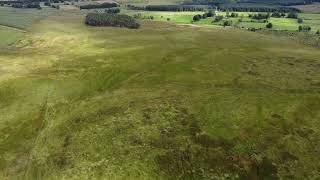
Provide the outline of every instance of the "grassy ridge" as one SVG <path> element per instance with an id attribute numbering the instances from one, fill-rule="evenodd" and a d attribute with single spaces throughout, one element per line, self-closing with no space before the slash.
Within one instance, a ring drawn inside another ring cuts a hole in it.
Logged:
<path id="1" fill-rule="evenodd" d="M 271 178 L 315 178 L 320 167 L 318 153 L 320 127 L 318 122 L 320 105 L 319 84 L 319 51 L 293 42 L 287 39 L 230 29 L 185 27 L 162 23 L 146 22 L 140 30 L 86 27 L 81 16 L 60 13 L 36 24 L 33 28 L 33 33 L 28 35 L 19 43 L 17 52 L 0 54 L 0 67 L 5 70 L 0 77 L 0 177 L 31 179 L 87 179 L 91 178 L 112 179 L 219 179 L 228 177 L 249 179 L 258 177 Z"/>

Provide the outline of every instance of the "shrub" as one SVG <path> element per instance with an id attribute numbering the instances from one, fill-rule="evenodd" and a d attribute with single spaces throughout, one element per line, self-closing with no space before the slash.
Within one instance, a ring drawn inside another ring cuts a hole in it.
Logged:
<path id="1" fill-rule="evenodd" d="M 238 13 L 236 13 L 232 12 L 231 15 L 231 17 L 238 17 Z"/>
<path id="2" fill-rule="evenodd" d="M 215 14 L 211 9 L 209 12 L 205 13 L 207 17 L 211 17 L 215 16 Z"/>
<path id="3" fill-rule="evenodd" d="M 320 35 L 320 30 L 317 30 L 316 35 Z"/>
<path id="4" fill-rule="evenodd" d="M 281 14 L 279 12 L 275 12 L 273 13 L 272 13 L 271 17 L 277 18 L 281 18 Z"/>
<path id="5" fill-rule="evenodd" d="M 266 26 L 266 28 L 270 29 L 274 26 L 273 25 L 272 23 L 268 23 Z"/>
<path id="6" fill-rule="evenodd" d="M 218 22 L 222 20 L 223 18 L 223 16 L 215 16 L 214 22 Z"/>
<path id="7" fill-rule="evenodd" d="M 291 18 L 296 19 L 298 18 L 298 14 L 295 12 L 290 12 L 287 16 L 287 18 Z"/>
<path id="8" fill-rule="evenodd" d="M 202 16 L 199 14 L 197 16 L 196 14 L 193 18 L 193 21 L 197 21 L 201 20 Z"/>
<path id="9" fill-rule="evenodd" d="M 140 24 L 132 17 L 127 15 L 119 14 L 98 13 L 89 13 L 86 17 L 85 22 L 87 25 L 96 26 L 106 26 L 121 27 L 125 27 L 129 28 L 136 29 L 140 27 Z"/>
<path id="10" fill-rule="evenodd" d="M 255 14 L 250 18 L 258 20 L 267 19 L 271 16 L 270 15 L 268 12 L 268 14 L 264 14 L 258 13 L 260 14 Z"/>
<path id="11" fill-rule="evenodd" d="M 227 26 L 231 26 L 232 24 L 232 22 L 228 21 L 224 21 L 223 25 L 224 27 Z"/>
<path id="12" fill-rule="evenodd" d="M 311 27 L 309 26 L 299 26 L 298 28 L 299 32 L 307 32 L 311 31 Z"/>
<path id="13" fill-rule="evenodd" d="M 120 13 L 120 9 L 118 8 L 110 8 L 112 9 L 108 9 L 107 8 L 106 13 L 114 14 L 116 14 Z"/>
<path id="14" fill-rule="evenodd" d="M 300 18 L 296 21 L 299 23 L 303 23 L 303 19 Z"/>

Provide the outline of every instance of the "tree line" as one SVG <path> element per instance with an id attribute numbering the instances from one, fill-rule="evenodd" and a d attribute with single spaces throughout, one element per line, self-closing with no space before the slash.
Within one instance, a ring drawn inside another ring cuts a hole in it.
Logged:
<path id="1" fill-rule="evenodd" d="M 220 5 L 219 8 L 220 10 L 225 11 L 230 11 L 247 12 L 282 12 L 286 13 L 291 12 L 300 12 L 300 10 L 296 8 L 290 7 L 286 7 L 278 6 L 280 7 L 275 6 L 271 6 L 261 5 L 257 6 L 243 5 L 234 4 L 230 4 L 228 5 Z"/>
<path id="2" fill-rule="evenodd" d="M 18 3 L 13 3 L 12 2 L 11 7 L 16 8 L 34 8 L 41 9 L 40 3 L 38 2 L 16 2 Z"/>
<path id="3" fill-rule="evenodd" d="M 207 6 L 188 5 L 149 5 L 142 7 L 132 5 L 128 5 L 127 8 L 133 10 L 137 10 L 154 11 L 205 11 L 207 8 Z"/>
<path id="4" fill-rule="evenodd" d="M 140 25 L 133 17 L 126 15 L 122 14 L 108 13 L 88 13 L 85 19 L 85 24 L 93 26 L 105 26 L 122 27 L 126 27 L 132 29 L 137 29 L 141 26 Z"/>
<path id="5" fill-rule="evenodd" d="M 92 9 L 107 8 L 111 8 L 118 7 L 118 4 L 116 3 L 112 3 L 104 2 L 106 3 L 98 4 L 94 4 L 82 5 L 81 4 L 80 9 Z"/>

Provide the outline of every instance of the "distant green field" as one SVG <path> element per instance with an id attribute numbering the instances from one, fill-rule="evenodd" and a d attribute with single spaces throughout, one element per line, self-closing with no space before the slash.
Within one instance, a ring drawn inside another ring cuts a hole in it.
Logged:
<path id="1" fill-rule="evenodd" d="M 143 16 L 153 16 L 155 21 L 168 21 L 168 17 L 171 22 L 187 24 L 212 25 L 223 25 L 223 21 L 232 21 L 235 26 L 247 28 L 265 28 L 267 23 L 263 23 L 252 19 L 247 17 L 250 14 L 254 14 L 256 13 L 241 12 L 237 12 L 240 16 L 236 18 L 228 18 L 223 20 L 219 22 L 213 22 L 214 19 L 212 18 L 203 19 L 197 22 L 192 22 L 193 16 L 197 14 L 203 14 L 203 12 L 161 12 L 139 11 L 124 11 L 131 15 L 137 14 L 139 13 Z M 312 27 L 312 31 L 316 31 L 316 30 L 320 29 L 320 14 L 308 14 L 300 13 L 298 17 L 304 19 L 304 23 L 300 24 L 297 22 L 297 19 L 279 18 L 271 18 L 267 21 L 273 23 L 273 30 L 282 30 L 297 31 L 299 26 L 302 25 L 307 25 Z M 218 15 L 226 16 L 225 12 L 220 12 Z M 241 18 L 243 22 L 238 22 Z"/>
<path id="2" fill-rule="evenodd" d="M 319 30 L 320 30 L 320 14 L 311 14 L 304 13 L 300 14 L 300 17 L 304 19 L 304 24 L 308 25 L 312 27 L 314 31 Z"/>
<path id="3" fill-rule="evenodd" d="M 182 179 L 186 180 L 229 179 L 315 179 L 319 178 L 320 160 L 319 154 L 320 140 L 320 53 L 319 49 L 300 44 L 286 38 L 250 32 L 232 28 L 216 28 L 185 26 L 162 22 L 143 21 L 141 29 L 135 30 L 120 28 L 87 27 L 83 23 L 83 16 L 60 11 L 36 23 L 29 33 L 16 44 L 17 49 L 13 52 L 0 52 L 0 179 L 52 180 L 123 179 Z M 172 18 L 172 22 L 190 23 L 190 13 L 176 19 L 173 13 L 163 14 L 155 12 L 157 19 Z"/>
<path id="4" fill-rule="evenodd" d="M 22 29 L 26 29 L 30 27 L 34 21 L 39 20 L 43 18 L 48 16 L 51 12 L 55 11 L 54 9 L 50 8 L 43 8 L 42 10 L 32 9 L 20 9 L 5 7 L 0 7 L 0 25 L 10 26 L 13 27 Z"/>

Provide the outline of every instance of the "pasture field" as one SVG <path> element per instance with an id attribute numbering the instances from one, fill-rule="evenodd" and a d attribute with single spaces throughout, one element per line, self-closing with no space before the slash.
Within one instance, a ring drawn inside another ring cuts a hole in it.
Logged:
<path id="1" fill-rule="evenodd" d="M 230 17 L 221 21 L 217 22 L 212 22 L 215 20 L 212 18 L 202 19 L 196 23 L 192 21 L 194 15 L 199 14 L 203 15 L 203 12 L 164 12 L 142 11 L 127 11 L 123 11 L 126 13 L 132 15 L 136 14 L 140 14 L 147 17 L 152 15 L 156 21 L 168 21 L 167 19 L 169 18 L 171 22 L 185 24 L 211 25 L 215 25 L 222 26 L 224 21 L 232 21 L 233 25 L 240 27 L 249 28 L 265 28 L 267 23 L 261 22 L 263 21 L 253 20 L 247 16 L 250 14 L 256 14 L 253 12 L 237 12 L 239 15 L 239 17 L 235 18 Z M 267 21 L 273 24 L 273 30 L 280 30 L 297 31 L 300 25 L 307 25 L 312 27 L 312 31 L 315 32 L 320 28 L 320 14 L 315 14 L 299 13 L 299 17 L 305 20 L 301 24 L 297 22 L 297 19 L 281 18 L 271 18 Z M 227 14 L 224 12 L 219 12 L 217 15 L 225 16 Z M 241 20 L 241 22 L 238 21 Z"/>
<path id="2" fill-rule="evenodd" d="M 286 38 L 233 29 L 186 26 L 163 22 L 144 21 L 140 30 L 88 27 L 83 24 L 83 16 L 62 11 L 58 11 L 32 25 L 29 32 L 16 44 L 16 51 L 0 52 L 0 179 L 176 179 L 315 179 L 319 178 L 320 159 L 319 155 L 320 129 L 320 53 L 318 49 L 299 44 Z"/>

